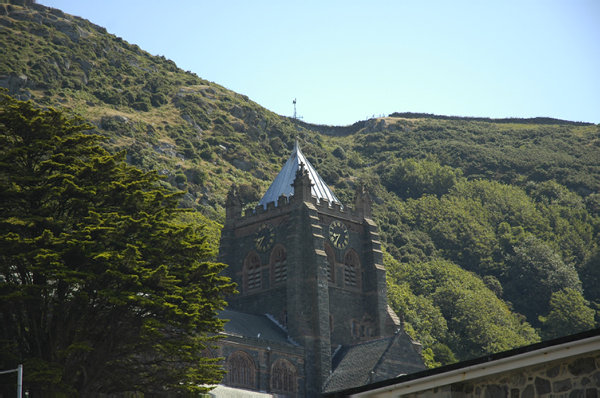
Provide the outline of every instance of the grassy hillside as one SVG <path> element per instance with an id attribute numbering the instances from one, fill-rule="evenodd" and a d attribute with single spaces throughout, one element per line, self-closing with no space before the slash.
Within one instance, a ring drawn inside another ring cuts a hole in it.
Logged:
<path id="1" fill-rule="evenodd" d="M 231 184 L 238 184 L 248 206 L 252 206 L 263 194 L 292 149 L 295 136 L 299 136 L 303 152 L 344 203 L 352 203 L 356 182 L 364 182 L 375 202 L 374 212 L 387 254 L 390 303 L 397 312 L 404 312 L 410 331 L 424 343 L 428 363 L 434 366 L 485 354 L 596 326 L 594 313 L 600 300 L 600 126 L 549 119 L 480 119 L 401 113 L 344 127 L 298 124 L 261 107 L 245 96 L 177 68 L 173 61 L 148 53 L 88 21 L 37 4 L 29 8 L 0 4 L 0 85 L 8 88 L 12 96 L 72 112 L 93 123 L 109 151 L 127 151 L 127 161 L 141 168 L 158 170 L 165 178 L 163 185 L 188 192 L 180 205 L 196 209 L 214 222 L 223 222 L 225 195 Z M 218 228 L 210 227 L 212 242 L 218 241 Z M 588 314 L 575 320 L 572 314 Z"/>
<path id="2" fill-rule="evenodd" d="M 100 133 L 108 138 L 106 146 L 113 151 L 126 149 L 131 163 L 146 169 L 160 170 L 174 188 L 188 190 L 191 196 L 184 204 L 220 211 L 226 191 L 232 182 L 243 185 L 247 201 L 256 201 L 278 169 L 281 158 L 293 141 L 294 131 L 292 123 L 259 106 L 243 96 L 177 68 L 174 62 L 159 56 L 153 56 L 85 20 L 67 15 L 58 10 L 35 5 L 31 9 L 8 5 L 0 5 L 3 26 L 0 37 L 3 52 L 0 64 L 0 81 L 14 95 L 23 100 L 31 99 L 42 106 L 53 106 L 69 110 L 92 122 Z M 314 134 L 305 133 L 302 138 L 313 140 Z"/>

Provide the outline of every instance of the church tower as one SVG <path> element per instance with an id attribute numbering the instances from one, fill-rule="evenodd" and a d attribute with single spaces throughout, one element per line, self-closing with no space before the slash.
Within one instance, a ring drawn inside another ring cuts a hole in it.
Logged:
<path id="1" fill-rule="evenodd" d="M 228 265 L 225 274 L 238 284 L 239 294 L 227 298 L 229 309 L 255 315 L 265 315 L 277 322 L 287 331 L 290 340 L 304 348 L 305 394 L 311 396 L 320 393 L 332 374 L 332 356 L 341 347 L 395 335 L 400 327 L 399 320 L 387 304 L 386 277 L 377 228 L 371 217 L 371 199 L 362 186 L 357 189 L 353 207 L 342 204 L 321 178 L 302 153 L 296 140 L 292 154 L 255 209 L 248 210 L 242 215 L 242 204 L 234 186 L 228 194 L 226 209 L 226 220 L 222 233 L 219 260 Z"/>

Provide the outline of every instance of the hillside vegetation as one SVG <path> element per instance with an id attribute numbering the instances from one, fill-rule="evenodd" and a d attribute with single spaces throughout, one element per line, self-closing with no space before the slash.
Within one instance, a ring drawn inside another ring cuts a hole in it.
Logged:
<path id="1" fill-rule="evenodd" d="M 106 137 L 104 147 L 113 153 L 126 149 L 128 162 L 145 170 L 157 170 L 165 179 L 160 183 L 169 189 L 186 191 L 179 206 L 194 208 L 214 222 L 223 222 L 226 192 L 233 183 L 238 186 L 248 207 L 256 204 L 293 148 L 294 137 L 299 136 L 304 154 L 344 203 L 351 203 L 358 181 L 364 183 L 374 199 L 374 213 L 385 249 L 390 305 L 405 317 L 408 330 L 424 344 L 426 359 L 431 367 L 597 327 L 600 296 L 600 126 L 552 119 L 480 119 L 399 113 L 345 127 L 322 126 L 300 123 L 298 127 L 288 118 L 273 113 L 240 94 L 179 69 L 172 60 L 150 54 L 86 20 L 38 5 L 27 8 L 0 4 L 0 82 L 14 97 L 72 112 L 95 124 L 95 132 Z M 218 229 L 213 226 L 207 230 L 214 245 L 218 242 Z"/>

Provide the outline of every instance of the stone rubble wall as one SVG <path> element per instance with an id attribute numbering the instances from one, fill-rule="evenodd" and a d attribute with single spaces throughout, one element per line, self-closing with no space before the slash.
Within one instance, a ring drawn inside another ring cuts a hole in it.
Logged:
<path id="1" fill-rule="evenodd" d="M 540 365 L 479 379 L 461 383 L 456 383 L 412 394 L 403 395 L 402 397 L 419 398 L 423 397 L 456 398 L 532 398 L 537 397 L 560 398 L 600 398 L 600 350 L 590 354 L 584 355 L 566 360 L 559 360 Z"/>

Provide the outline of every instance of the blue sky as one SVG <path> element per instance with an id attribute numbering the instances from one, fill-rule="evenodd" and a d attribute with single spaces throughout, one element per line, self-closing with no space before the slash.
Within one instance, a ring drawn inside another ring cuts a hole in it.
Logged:
<path id="1" fill-rule="evenodd" d="M 499 118 L 508 117 L 545 117 L 600 123 L 600 0 L 480 1 L 284 1 L 174 0 L 170 2 L 131 0 L 37 0 L 42 4 L 88 19 L 154 55 L 164 55 L 180 67 L 241 94 L 278 114 L 292 116 L 295 97 L 298 113 L 305 122 L 334 125 L 346 125 L 374 116 L 387 115 L 396 111 Z"/>

